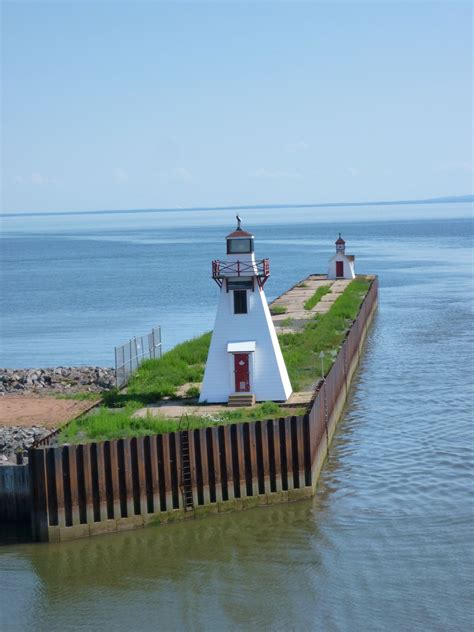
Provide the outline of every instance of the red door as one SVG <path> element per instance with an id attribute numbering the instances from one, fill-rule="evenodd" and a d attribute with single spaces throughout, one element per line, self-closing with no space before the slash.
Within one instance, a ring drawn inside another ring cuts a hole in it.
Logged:
<path id="1" fill-rule="evenodd" d="M 344 275 L 344 262 L 342 261 L 336 261 L 336 277 L 343 277 Z"/>
<path id="2" fill-rule="evenodd" d="M 250 392 L 249 373 L 249 354 L 234 354 L 234 362 L 235 384 L 235 392 Z"/>

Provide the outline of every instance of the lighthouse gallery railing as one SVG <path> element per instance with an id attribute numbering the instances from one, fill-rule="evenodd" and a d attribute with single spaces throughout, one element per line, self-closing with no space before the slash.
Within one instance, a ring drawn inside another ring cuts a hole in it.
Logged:
<path id="1" fill-rule="evenodd" d="M 262 288 L 270 274 L 270 268 L 269 259 L 263 259 L 254 262 L 250 261 L 228 261 L 214 260 L 212 263 L 212 277 L 221 287 L 224 278 L 231 277 L 246 277 L 253 276 L 257 277 L 258 283 Z"/>

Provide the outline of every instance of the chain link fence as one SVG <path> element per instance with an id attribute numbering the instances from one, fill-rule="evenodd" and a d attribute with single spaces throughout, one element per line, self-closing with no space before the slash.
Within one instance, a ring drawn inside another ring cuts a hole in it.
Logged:
<path id="1" fill-rule="evenodd" d="M 129 380 L 131 375 L 140 365 L 144 360 L 149 359 L 160 358 L 162 354 L 161 327 L 157 325 L 148 335 L 134 337 L 128 342 L 122 345 L 115 347 L 115 361 L 116 381 L 117 389 L 125 386 Z"/>

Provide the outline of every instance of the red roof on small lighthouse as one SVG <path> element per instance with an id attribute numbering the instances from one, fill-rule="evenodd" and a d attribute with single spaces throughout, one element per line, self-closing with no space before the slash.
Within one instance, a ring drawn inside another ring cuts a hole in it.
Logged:
<path id="1" fill-rule="evenodd" d="M 233 232 L 226 236 L 226 239 L 232 238 L 236 238 L 240 237 L 245 238 L 250 238 L 254 237 L 250 232 L 244 231 L 241 227 L 241 219 L 238 214 L 236 217 L 237 221 L 237 227 Z"/>
<path id="2" fill-rule="evenodd" d="M 236 230 L 226 236 L 226 239 L 230 238 L 245 237 L 252 237 L 254 236 L 250 233 L 241 229 L 240 230 Z"/>
<path id="3" fill-rule="evenodd" d="M 346 243 L 345 240 L 342 239 L 341 234 L 340 232 L 339 235 L 339 236 L 335 243 L 336 244 L 344 244 Z"/>

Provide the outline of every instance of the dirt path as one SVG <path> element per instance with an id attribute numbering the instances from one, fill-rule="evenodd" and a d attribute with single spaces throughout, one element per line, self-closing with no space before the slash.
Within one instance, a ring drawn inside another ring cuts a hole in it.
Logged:
<path id="1" fill-rule="evenodd" d="M 94 403 L 90 401 L 79 401 L 63 399 L 58 399 L 54 397 L 44 397 L 29 395 L 6 395 L 0 398 L 0 426 L 20 426 L 29 427 L 33 426 L 54 427 L 58 426 L 79 414 L 91 406 Z"/>

